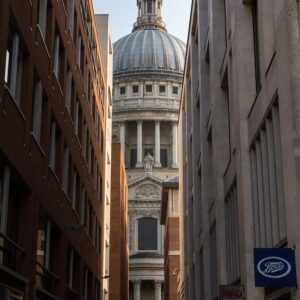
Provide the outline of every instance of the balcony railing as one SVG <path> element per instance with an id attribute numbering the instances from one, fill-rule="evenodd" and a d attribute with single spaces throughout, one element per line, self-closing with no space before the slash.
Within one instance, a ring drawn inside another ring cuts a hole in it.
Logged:
<path id="1" fill-rule="evenodd" d="M 36 262 L 36 285 L 40 288 L 45 290 L 49 292 L 54 292 L 58 281 L 58 277 L 53 273 L 49 270 L 43 265 L 38 262 Z"/>
<path id="2" fill-rule="evenodd" d="M 17 271 L 17 264 L 18 260 L 20 260 L 25 253 L 25 250 L 22 248 L 15 242 L 2 233 L 0 233 L 0 264 L 1 264 L 10 269 L 14 271 Z"/>
<path id="3" fill-rule="evenodd" d="M 68 286 L 66 286 L 66 298 L 64 299 L 69 300 L 77 300 L 78 298 L 78 292 L 77 292 Z"/>

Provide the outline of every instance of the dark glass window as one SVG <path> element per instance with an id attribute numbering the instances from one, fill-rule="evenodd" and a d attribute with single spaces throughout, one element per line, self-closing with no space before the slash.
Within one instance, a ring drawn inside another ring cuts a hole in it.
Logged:
<path id="1" fill-rule="evenodd" d="M 168 162 L 167 149 L 161 149 L 160 152 L 161 166 L 164 167 L 168 167 Z"/>
<path id="2" fill-rule="evenodd" d="M 130 154 L 130 167 L 133 168 L 134 168 L 137 162 L 137 149 L 131 149 Z"/>
<path id="3" fill-rule="evenodd" d="M 152 0 L 148 0 L 147 3 L 147 14 L 152 14 Z"/>
<path id="4" fill-rule="evenodd" d="M 157 250 L 157 219 L 155 219 L 150 217 L 146 217 L 138 220 L 138 249 L 141 250 Z"/>
<path id="5" fill-rule="evenodd" d="M 120 94 L 123 95 L 124 95 L 126 91 L 125 87 L 120 87 Z"/>
<path id="6" fill-rule="evenodd" d="M 173 89 L 173 94 L 178 94 L 178 87 L 173 87 L 173 88 L 172 91 Z"/>
<path id="7" fill-rule="evenodd" d="M 260 72 L 260 67 L 259 48 L 259 38 L 258 19 L 258 11 L 257 0 L 253 0 L 252 5 L 252 12 L 253 28 L 253 32 L 254 50 L 255 70 L 256 91 L 258 93 L 260 89 L 261 85 Z"/>
<path id="8" fill-rule="evenodd" d="M 152 93 L 152 85 L 146 85 L 146 92 L 148 93 Z"/>
<path id="9" fill-rule="evenodd" d="M 134 85 L 133 87 L 132 85 L 132 93 L 138 93 L 139 91 L 139 86 L 138 85 Z"/>
<path id="10" fill-rule="evenodd" d="M 160 85 L 159 88 L 159 92 L 161 93 L 165 93 L 166 91 L 166 86 L 164 85 Z"/>

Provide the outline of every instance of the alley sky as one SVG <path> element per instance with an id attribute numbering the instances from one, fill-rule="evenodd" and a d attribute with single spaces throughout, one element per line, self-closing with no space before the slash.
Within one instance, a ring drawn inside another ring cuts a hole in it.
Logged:
<path id="1" fill-rule="evenodd" d="M 137 16 L 137 9 L 136 0 L 93 0 L 95 13 L 102 14 L 107 13 L 110 15 L 110 19 L 113 41 L 117 40 L 121 37 L 131 32 L 133 24 L 136 20 Z M 168 32 L 186 42 L 189 20 L 191 0 L 164 0 L 162 10 L 163 19 L 167 25 Z"/>

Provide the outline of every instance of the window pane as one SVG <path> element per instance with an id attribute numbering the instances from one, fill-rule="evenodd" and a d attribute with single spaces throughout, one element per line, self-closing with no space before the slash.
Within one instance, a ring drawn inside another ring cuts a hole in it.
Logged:
<path id="1" fill-rule="evenodd" d="M 138 249 L 141 250 L 157 250 L 157 219 L 151 218 L 142 218 L 138 220 Z"/>
<path id="2" fill-rule="evenodd" d="M 152 0 L 148 0 L 147 3 L 147 13 L 150 14 L 152 13 Z"/>
<path id="3" fill-rule="evenodd" d="M 162 167 L 168 167 L 168 160 L 167 153 L 167 149 L 161 149 L 160 151 L 160 155 L 161 163 Z"/>
<path id="4" fill-rule="evenodd" d="M 10 53 L 8 49 L 6 52 L 5 72 L 5 76 L 4 77 L 5 83 L 8 83 L 9 78 L 10 64 Z"/>
<path id="5" fill-rule="evenodd" d="M 125 94 L 125 87 L 120 87 L 120 93 L 121 95 Z"/>
<path id="6" fill-rule="evenodd" d="M 146 85 L 146 91 L 147 93 L 151 93 L 152 91 L 152 85 Z"/>
<path id="7" fill-rule="evenodd" d="M 137 162 L 137 149 L 131 149 L 130 154 L 130 167 L 133 168 L 134 168 Z"/>
<path id="8" fill-rule="evenodd" d="M 166 91 L 166 86 L 162 85 L 160 85 L 159 90 L 160 93 L 165 93 Z"/>
<path id="9" fill-rule="evenodd" d="M 132 92 L 134 93 L 138 93 L 139 89 L 139 86 L 138 85 L 134 85 L 132 88 Z"/>

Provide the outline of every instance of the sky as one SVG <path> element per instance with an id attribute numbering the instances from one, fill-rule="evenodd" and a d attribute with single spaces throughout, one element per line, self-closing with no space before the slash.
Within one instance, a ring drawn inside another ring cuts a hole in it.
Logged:
<path id="1" fill-rule="evenodd" d="M 95 13 L 98 14 L 109 14 L 112 34 L 112 38 L 114 42 L 120 38 L 130 33 L 137 17 L 137 0 L 93 0 Z M 189 23 L 191 0 L 163 0 L 162 15 L 164 21 L 167 25 L 168 32 L 173 35 L 174 35 L 186 43 Z"/>

